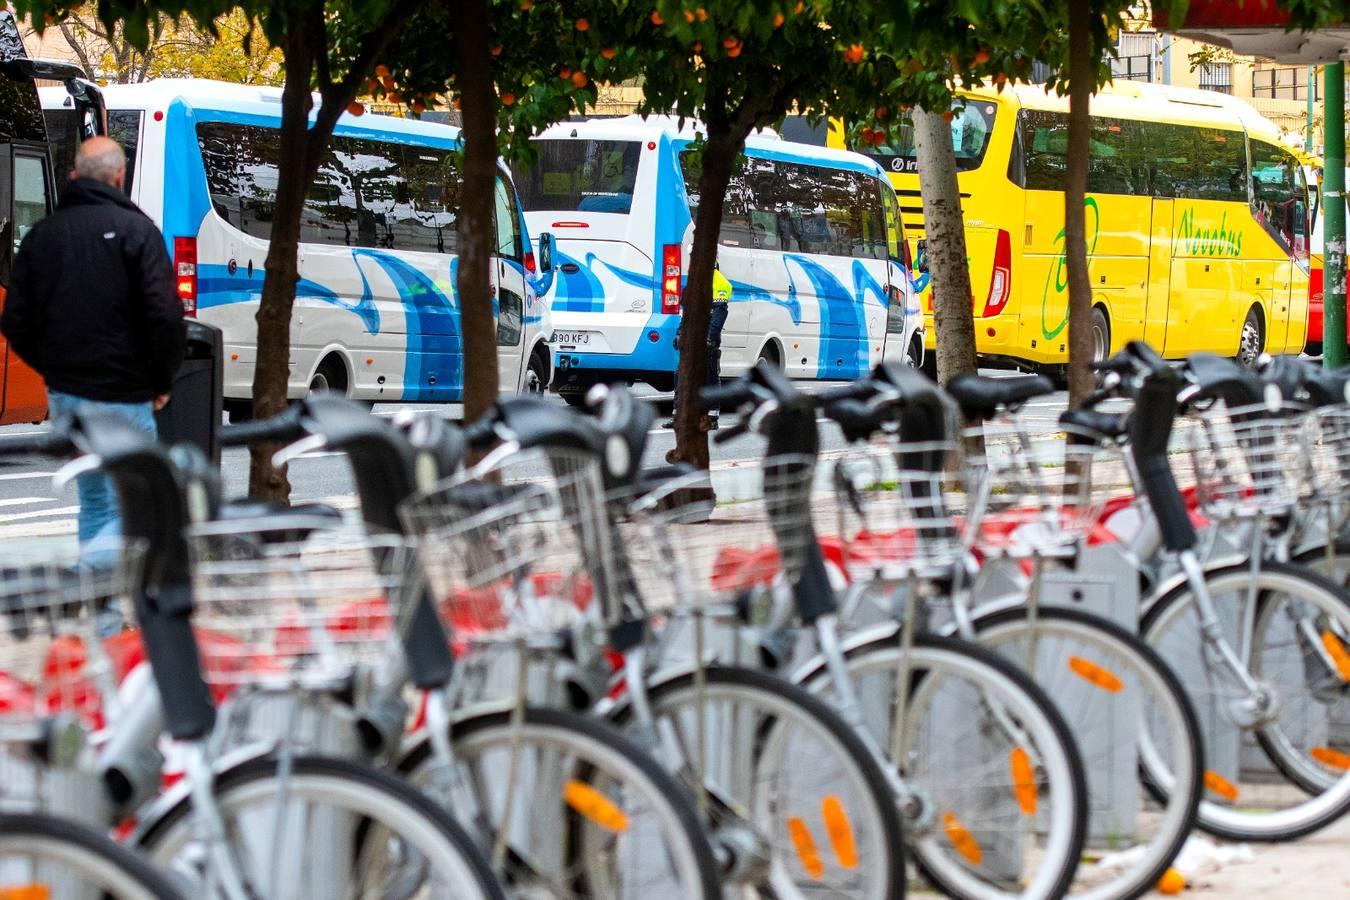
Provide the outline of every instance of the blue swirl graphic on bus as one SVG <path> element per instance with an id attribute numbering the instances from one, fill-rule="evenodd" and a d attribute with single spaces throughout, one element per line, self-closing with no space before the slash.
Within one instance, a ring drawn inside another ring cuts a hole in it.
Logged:
<path id="1" fill-rule="evenodd" d="M 556 249 L 555 258 L 559 277 L 555 277 L 554 286 L 553 308 L 558 311 L 575 312 L 603 312 L 605 303 L 605 290 L 591 270 L 590 260 L 593 256 L 588 257 L 586 264 Z M 575 267 L 575 271 L 569 271 L 562 267 L 569 265 Z"/>
<path id="2" fill-rule="evenodd" d="M 818 301 L 820 324 L 820 346 L 816 378 L 827 379 L 856 379 L 867 370 L 869 363 L 866 324 L 858 303 L 843 284 L 821 265 L 803 256 L 793 254 L 785 257 L 799 266 L 811 281 Z"/>
<path id="3" fill-rule="evenodd" d="M 859 304 L 865 304 L 869 293 L 874 296 L 878 304 L 884 309 L 888 308 L 889 300 L 886 289 L 867 269 L 865 265 L 859 260 L 854 260 L 852 266 L 852 274 L 856 299 Z"/>
<path id="4" fill-rule="evenodd" d="M 413 401 L 452 401 L 461 398 L 463 370 L 462 344 L 459 317 L 455 302 L 429 277 L 401 259 L 373 250 L 355 249 L 352 256 L 369 258 L 379 265 L 395 286 L 404 310 L 407 341 L 403 399 Z"/>

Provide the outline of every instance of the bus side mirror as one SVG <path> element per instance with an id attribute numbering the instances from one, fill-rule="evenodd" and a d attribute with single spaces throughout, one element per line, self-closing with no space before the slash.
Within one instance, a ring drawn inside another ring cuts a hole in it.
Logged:
<path id="1" fill-rule="evenodd" d="M 553 262 L 552 258 L 553 254 L 554 238 L 551 233 L 545 232 L 539 236 L 539 244 L 538 263 L 539 273 L 543 275 L 551 272 L 553 268 Z"/>
<path id="2" fill-rule="evenodd" d="M 917 250 L 914 262 L 914 270 L 920 273 L 927 273 L 929 269 L 926 251 L 926 241 L 919 241 L 917 244 Z"/>

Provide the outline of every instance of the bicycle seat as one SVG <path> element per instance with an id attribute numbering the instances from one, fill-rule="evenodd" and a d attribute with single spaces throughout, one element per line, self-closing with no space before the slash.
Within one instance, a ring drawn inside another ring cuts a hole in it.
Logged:
<path id="1" fill-rule="evenodd" d="M 1102 440 L 1117 440 L 1128 434 L 1128 415 L 1124 413 L 1112 413 L 1089 409 L 1070 409 L 1061 414 L 1058 423 L 1081 433 L 1086 433 Z"/>
<path id="2" fill-rule="evenodd" d="M 1265 386 L 1260 377 L 1231 359 L 1210 353 L 1197 353 L 1188 357 L 1185 363 L 1191 379 L 1200 390 L 1203 397 L 1222 400 L 1232 409 L 1261 403 L 1265 395 Z"/>
<path id="3" fill-rule="evenodd" d="M 1316 407 L 1335 406 L 1350 403 L 1350 368 L 1327 370 L 1318 365 L 1309 362 L 1300 364 L 1303 377 L 1302 386 L 1310 403 Z"/>
<path id="4" fill-rule="evenodd" d="M 329 504 L 318 502 L 305 503 L 289 506 L 270 501 L 251 499 L 243 499 L 226 503 L 218 509 L 215 520 L 222 522 L 264 521 L 267 525 L 258 532 L 264 543 L 286 543 L 300 541 L 316 531 L 341 525 L 343 518 L 341 512 Z"/>
<path id="5" fill-rule="evenodd" d="M 969 419 L 975 418 L 992 419 L 1002 410 L 1014 408 L 1034 398 L 1054 393 L 1054 386 L 1050 379 L 1041 375 L 1033 375 L 1006 377 L 992 377 L 964 374 L 955 377 L 946 386 L 946 390 L 960 406 L 964 416 Z"/>

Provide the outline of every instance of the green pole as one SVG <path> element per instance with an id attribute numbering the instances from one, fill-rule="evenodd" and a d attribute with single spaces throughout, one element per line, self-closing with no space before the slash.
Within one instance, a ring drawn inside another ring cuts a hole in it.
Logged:
<path id="1" fill-rule="evenodd" d="M 1323 359 L 1325 368 L 1339 368 L 1346 363 L 1346 215 L 1345 190 L 1344 62 L 1324 66 L 1324 128 L 1325 162 L 1323 186 L 1325 253 Z"/>
<path id="2" fill-rule="evenodd" d="M 1310 155 L 1314 153 L 1314 131 L 1315 109 L 1316 77 L 1316 66 L 1307 66 L 1306 115 L 1305 151 Z"/>

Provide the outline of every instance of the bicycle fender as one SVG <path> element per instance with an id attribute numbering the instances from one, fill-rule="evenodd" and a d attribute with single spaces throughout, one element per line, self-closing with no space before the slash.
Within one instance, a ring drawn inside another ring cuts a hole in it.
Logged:
<path id="1" fill-rule="evenodd" d="M 139 847 L 142 837 L 151 830 L 180 803 L 190 799 L 190 786 L 187 778 L 183 777 L 163 791 L 149 804 L 133 813 L 136 817 L 136 826 L 122 843 L 130 847 Z M 230 750 L 213 761 L 212 770 L 216 776 L 254 759 L 266 757 L 275 750 L 275 743 L 263 741 Z"/>
<path id="2" fill-rule="evenodd" d="M 898 637 L 902 628 L 898 622 L 890 621 L 871 626 L 855 633 L 840 642 L 841 649 L 845 657 L 856 649 L 878 641 Z M 789 677 L 790 683 L 804 685 L 824 669 L 826 663 L 822 655 L 816 654 L 797 667 Z"/>
<path id="3" fill-rule="evenodd" d="M 1156 604 L 1160 599 L 1188 581 L 1185 572 L 1177 572 L 1155 586 L 1149 595 L 1141 600 L 1140 613 L 1140 621 Z M 1203 570 L 1206 575 L 1213 574 L 1232 569 L 1250 569 L 1250 559 L 1240 555 L 1229 555 L 1217 559 L 1206 561 L 1203 566 Z"/>

